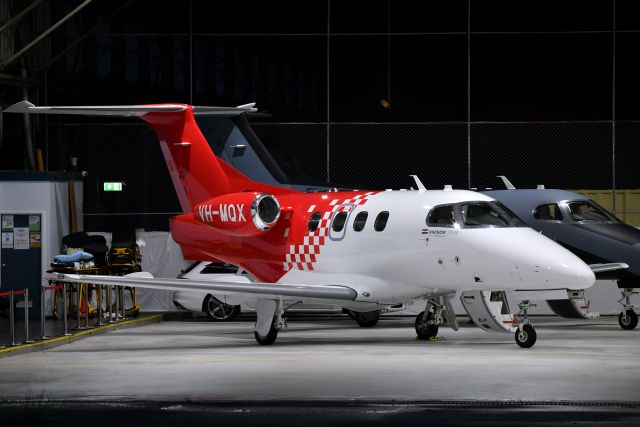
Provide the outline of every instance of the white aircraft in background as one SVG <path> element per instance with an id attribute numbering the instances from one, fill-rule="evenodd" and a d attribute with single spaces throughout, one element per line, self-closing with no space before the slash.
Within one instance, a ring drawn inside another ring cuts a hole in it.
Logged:
<path id="1" fill-rule="evenodd" d="M 233 108 L 217 107 L 197 107 L 181 104 L 121 106 L 41 107 L 23 101 L 4 111 L 10 113 L 71 114 L 140 117 L 156 132 L 184 214 L 171 218 L 171 235 L 181 247 L 185 258 L 198 261 L 220 261 L 239 266 L 251 282 L 154 278 L 147 273 L 136 273 L 123 277 L 59 274 L 52 278 L 62 281 L 161 289 L 204 291 L 223 296 L 228 303 L 238 304 L 245 298 L 256 298 L 257 320 L 254 333 L 258 344 L 272 344 L 285 323 L 284 316 L 287 301 L 329 304 L 364 313 L 418 299 L 425 299 L 425 310 L 416 317 L 415 327 L 418 338 L 434 338 L 444 321 L 455 330 L 458 324 L 449 299 L 461 290 L 463 304 L 474 321 L 484 329 L 514 332 L 517 345 L 530 348 L 536 341 L 536 333 L 527 316 L 531 299 L 567 299 L 570 292 L 590 287 L 596 280 L 591 268 L 570 252 L 527 226 L 505 206 L 485 195 L 465 190 L 426 190 L 416 176 L 417 191 L 341 191 L 307 192 L 264 184 L 249 179 L 215 155 L 195 121 L 195 115 L 227 117 L 254 111 L 253 104 Z M 516 320 L 505 308 L 507 290 L 520 302 L 521 316 Z"/>

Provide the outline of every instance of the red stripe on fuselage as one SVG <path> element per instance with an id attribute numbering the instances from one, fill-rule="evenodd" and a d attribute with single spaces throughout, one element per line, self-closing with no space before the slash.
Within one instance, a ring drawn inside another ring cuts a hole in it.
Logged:
<path id="1" fill-rule="evenodd" d="M 229 235 L 206 226 L 196 220 L 191 212 L 172 218 L 171 229 L 174 240 L 181 246 L 185 259 L 204 261 L 212 261 L 219 260 L 239 266 L 263 282 L 276 282 L 290 269 L 313 270 L 321 257 L 322 250 L 329 239 L 329 228 L 332 215 L 345 203 L 354 203 L 360 206 L 378 192 L 356 191 L 341 191 L 322 193 L 291 193 L 277 196 L 282 212 L 279 220 L 271 229 L 256 236 L 246 237 Z M 313 232 L 308 231 L 308 222 L 313 212 L 321 212 L 323 219 L 318 229 Z M 313 210 L 309 211 L 311 205 L 316 205 Z"/>

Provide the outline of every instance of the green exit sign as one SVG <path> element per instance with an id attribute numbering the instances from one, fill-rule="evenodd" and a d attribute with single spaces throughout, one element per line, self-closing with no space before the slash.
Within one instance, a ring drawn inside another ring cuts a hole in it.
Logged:
<path id="1" fill-rule="evenodd" d="M 104 182 L 103 190 L 106 191 L 122 191 L 123 186 L 123 182 Z"/>

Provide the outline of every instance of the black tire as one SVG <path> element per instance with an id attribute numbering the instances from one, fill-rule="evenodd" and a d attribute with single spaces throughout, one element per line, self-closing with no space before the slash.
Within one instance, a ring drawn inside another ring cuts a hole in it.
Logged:
<path id="1" fill-rule="evenodd" d="M 230 321 L 236 318 L 240 313 L 241 309 L 240 305 L 232 305 L 226 304 L 220 301 L 212 295 L 207 295 L 203 303 L 203 310 L 212 321 Z"/>
<path id="2" fill-rule="evenodd" d="M 518 329 L 515 333 L 515 340 L 518 345 L 522 348 L 530 348 L 535 344 L 537 337 L 535 330 L 530 324 L 527 324 L 522 327 L 522 330 Z"/>
<path id="3" fill-rule="evenodd" d="M 261 345 L 272 345 L 276 340 L 278 333 L 278 331 L 272 323 L 272 324 L 268 333 L 266 336 L 262 336 L 256 331 L 254 331 L 254 335 L 257 342 Z"/>
<path id="4" fill-rule="evenodd" d="M 351 311 L 352 316 L 360 327 L 373 327 L 378 323 L 380 314 L 379 311 L 363 312 Z"/>
<path id="5" fill-rule="evenodd" d="M 620 313 L 618 319 L 620 327 L 625 330 L 631 330 L 635 329 L 638 323 L 638 315 L 631 309 L 629 309 L 624 312 Z"/>
<path id="6" fill-rule="evenodd" d="M 427 323 L 427 321 L 432 319 L 433 313 L 429 313 L 426 321 L 423 320 L 424 311 L 417 315 L 414 326 L 416 333 L 419 340 L 427 340 L 432 337 L 436 337 L 439 329 L 438 325 L 430 324 Z"/>

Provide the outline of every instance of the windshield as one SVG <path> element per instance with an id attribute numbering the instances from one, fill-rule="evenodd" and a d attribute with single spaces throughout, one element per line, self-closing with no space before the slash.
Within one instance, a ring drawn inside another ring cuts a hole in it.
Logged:
<path id="1" fill-rule="evenodd" d="M 464 228 L 499 227 L 524 227 L 527 225 L 521 220 L 511 211 L 499 202 L 474 202 L 463 204 L 460 206 L 461 212 L 462 224 Z"/>
<path id="2" fill-rule="evenodd" d="M 619 220 L 612 214 L 592 201 L 576 201 L 572 202 L 567 202 L 567 205 L 571 218 L 576 221 L 585 221 L 601 223 L 608 222 L 619 222 Z"/>

